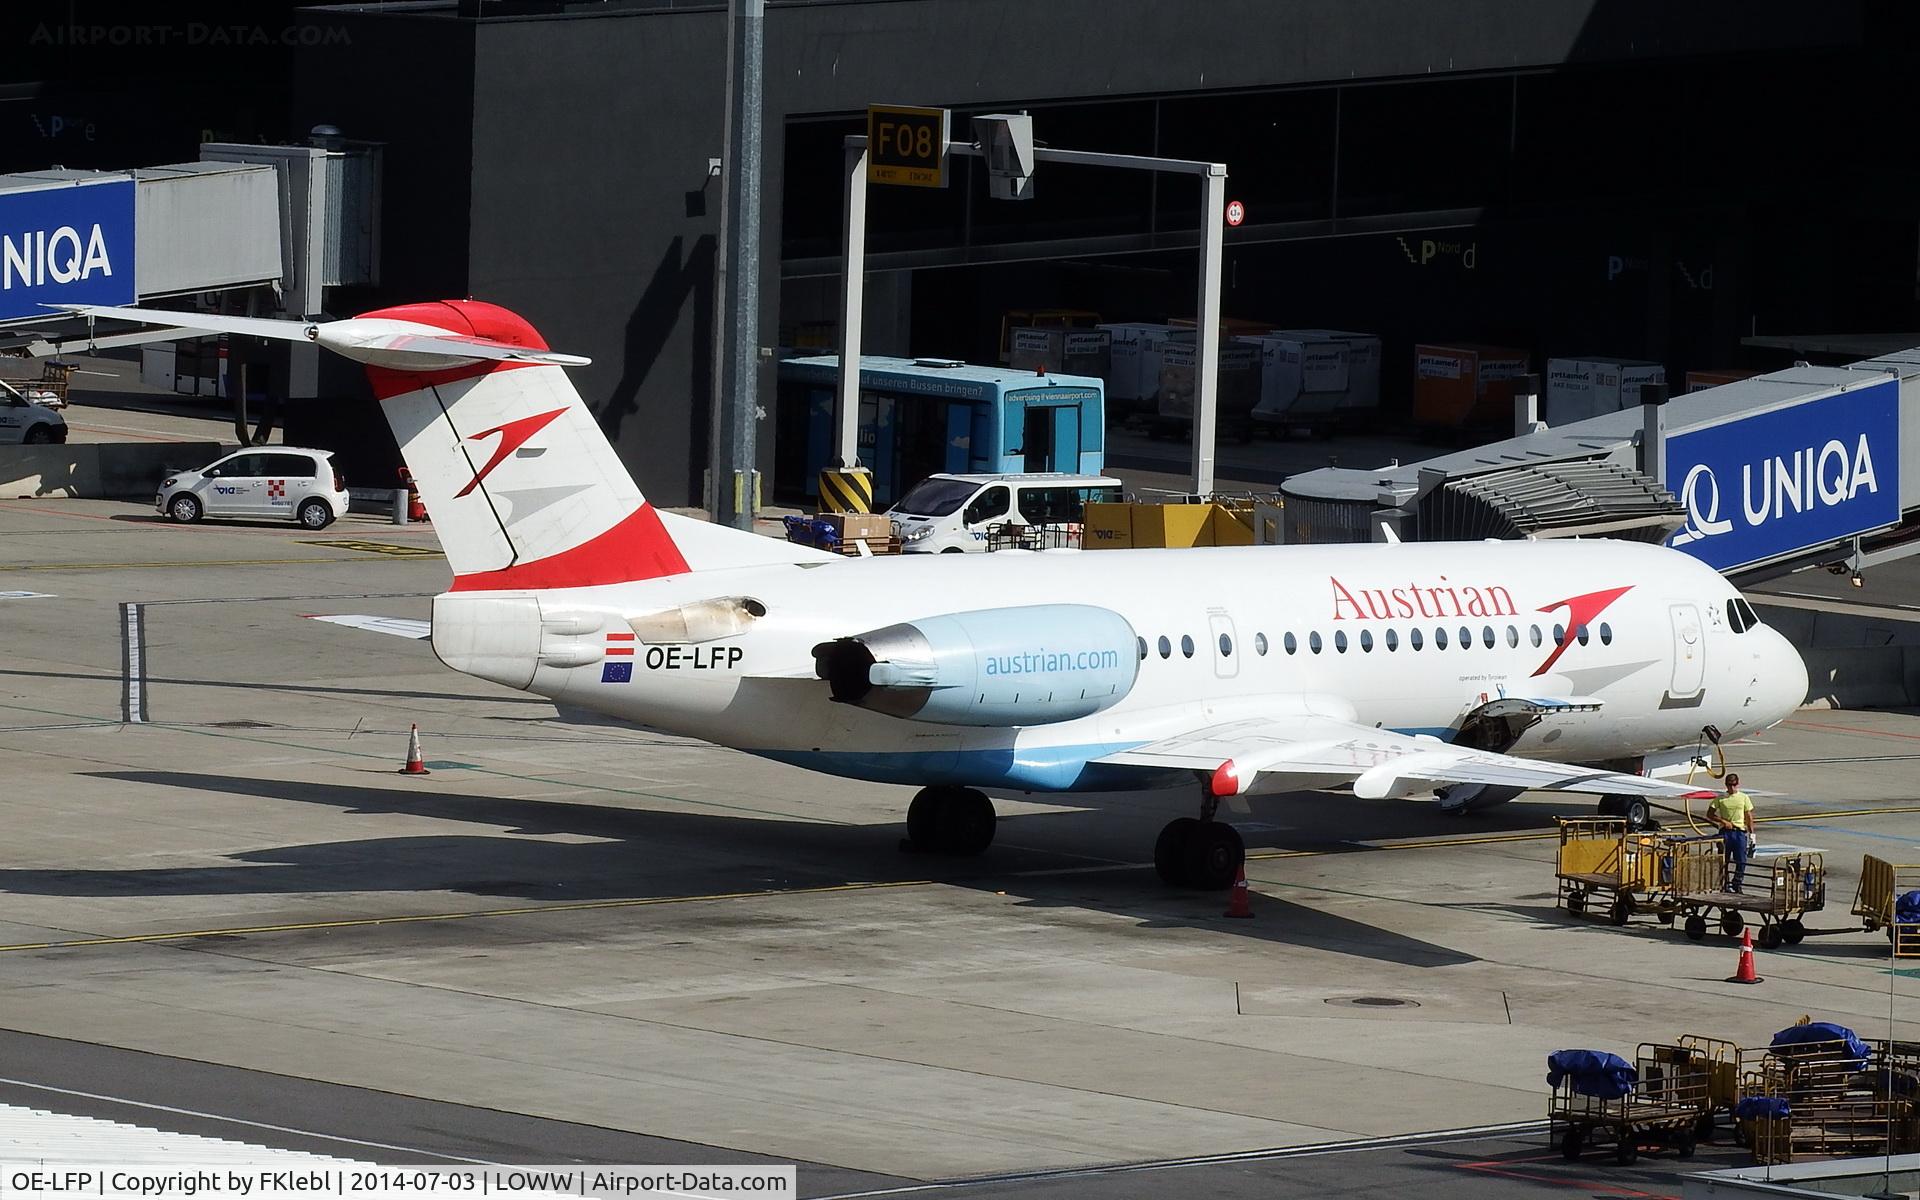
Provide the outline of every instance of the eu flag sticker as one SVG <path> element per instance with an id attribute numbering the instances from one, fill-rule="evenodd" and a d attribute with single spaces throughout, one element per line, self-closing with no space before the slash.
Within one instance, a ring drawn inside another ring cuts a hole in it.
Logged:
<path id="1" fill-rule="evenodd" d="M 606 662 L 603 667 L 601 683 L 630 683 L 632 678 L 633 664 L 629 662 Z"/>

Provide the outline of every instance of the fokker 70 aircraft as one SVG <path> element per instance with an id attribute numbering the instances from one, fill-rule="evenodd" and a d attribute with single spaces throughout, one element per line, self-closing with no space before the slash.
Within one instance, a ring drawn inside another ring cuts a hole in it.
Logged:
<path id="1" fill-rule="evenodd" d="M 1686 762 L 1705 736 L 1746 736 L 1781 720 L 1803 700 L 1808 680 L 1799 656 L 1714 569 L 1665 547 L 1602 540 L 1020 552 L 965 556 L 843 557 L 655 510 L 642 495 L 565 374 L 584 359 L 552 352 L 526 320 L 485 302 L 419 302 L 319 324 L 120 308 L 73 308 L 96 317 L 315 343 L 362 362 L 433 519 L 454 579 L 432 603 L 431 646 L 449 668 L 606 715 L 834 775 L 920 786 L 907 816 L 910 840 L 928 850 L 973 855 L 991 844 L 996 816 L 987 792 L 1108 791 L 1191 784 L 1196 810 L 1167 824 L 1154 850 L 1160 876 L 1177 886 L 1225 887 L 1244 858 L 1241 837 L 1216 809 L 1256 792 L 1343 789 L 1363 798 L 1434 796 L 1453 809 L 1484 808 L 1533 789 L 1598 794 L 1603 810 L 1643 818 L 1649 803 L 1698 794 L 1656 772 Z"/>

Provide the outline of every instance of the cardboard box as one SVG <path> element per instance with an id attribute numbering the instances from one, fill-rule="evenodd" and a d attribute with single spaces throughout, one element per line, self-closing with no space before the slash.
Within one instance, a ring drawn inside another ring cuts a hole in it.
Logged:
<path id="1" fill-rule="evenodd" d="M 1691 393 L 1755 377 L 1762 372 L 1753 370 L 1731 369 L 1688 371 L 1685 376 L 1685 393 Z"/>
<path id="2" fill-rule="evenodd" d="M 1281 330 L 1245 340 L 1258 348 L 1261 358 L 1261 388 L 1254 415 L 1269 420 L 1326 416 L 1333 413 L 1376 410 L 1379 405 L 1381 342 L 1377 336 L 1328 330 Z"/>
<path id="3" fill-rule="evenodd" d="M 1541 417 L 1549 427 L 1557 427 L 1639 405 L 1639 388 L 1646 383 L 1665 383 L 1664 366 L 1650 362 L 1600 356 L 1549 359 L 1543 391 Z"/>
<path id="4" fill-rule="evenodd" d="M 830 513 L 821 515 L 842 540 L 873 538 L 890 538 L 893 534 L 892 520 L 883 513 Z"/>
<path id="5" fill-rule="evenodd" d="M 1513 399 L 1518 382 L 1527 374 L 1530 357 L 1527 351 L 1469 343 L 1452 345 L 1416 344 L 1413 416 L 1417 425 L 1447 428 L 1486 426 L 1509 427 L 1512 421 Z"/>

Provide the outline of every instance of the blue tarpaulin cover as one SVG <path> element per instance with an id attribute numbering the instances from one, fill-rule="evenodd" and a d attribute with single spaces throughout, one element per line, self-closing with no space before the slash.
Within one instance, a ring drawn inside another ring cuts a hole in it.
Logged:
<path id="1" fill-rule="evenodd" d="M 1920 889 L 1903 893 L 1896 898 L 1894 909 L 1894 921 L 1902 923 L 1920 922 Z"/>
<path id="2" fill-rule="evenodd" d="M 1787 1100 L 1773 1097 L 1753 1096 L 1740 1100 L 1734 1110 L 1734 1117 L 1740 1120 L 1763 1119 L 1783 1119 L 1791 1116 L 1791 1108 Z"/>
<path id="3" fill-rule="evenodd" d="M 1548 1057 L 1549 1072 L 1546 1079 L 1550 1087 L 1558 1089 L 1563 1079 L 1568 1080 L 1571 1090 L 1577 1094 L 1603 1099 L 1617 1099 L 1630 1093 L 1637 1079 L 1637 1070 L 1618 1056 L 1605 1052 L 1580 1049 L 1556 1051 Z"/>
<path id="4" fill-rule="evenodd" d="M 1792 1026 L 1775 1034 L 1770 1045 L 1774 1049 L 1791 1055 L 1797 1047 L 1806 1047 L 1809 1055 L 1825 1058 L 1851 1058 L 1857 1061 L 1856 1069 L 1863 1069 L 1870 1052 L 1869 1048 L 1851 1029 L 1828 1022 L 1814 1022 L 1809 1024 Z M 1844 1054 L 1839 1052 L 1844 1046 Z"/>

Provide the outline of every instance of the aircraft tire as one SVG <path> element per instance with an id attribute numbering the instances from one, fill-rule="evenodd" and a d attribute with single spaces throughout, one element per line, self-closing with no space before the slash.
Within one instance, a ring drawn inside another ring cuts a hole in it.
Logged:
<path id="1" fill-rule="evenodd" d="M 1154 861 L 1156 873 L 1163 883 L 1172 887 L 1186 887 L 1185 863 L 1187 846 L 1201 823 L 1197 818 L 1183 817 L 1169 822 L 1157 837 L 1154 850 Z"/>
<path id="2" fill-rule="evenodd" d="M 949 787 L 929 787 L 921 789 L 910 804 L 907 816 L 908 839 L 914 849 L 926 852 L 962 856 L 975 856 L 985 851 L 993 841 L 997 819 L 991 800 L 983 793 L 973 789 Z"/>
<path id="3" fill-rule="evenodd" d="M 1221 891 L 1230 887 L 1244 863 L 1245 851 L 1241 837 L 1233 826 L 1223 822 L 1200 822 L 1198 828 L 1188 840 L 1185 849 L 1185 887 L 1206 891 Z"/>

